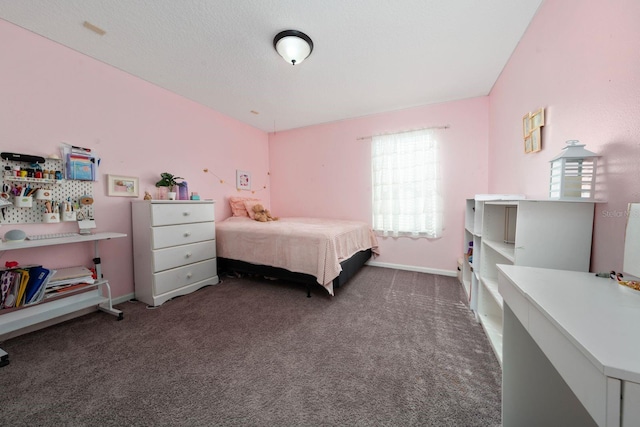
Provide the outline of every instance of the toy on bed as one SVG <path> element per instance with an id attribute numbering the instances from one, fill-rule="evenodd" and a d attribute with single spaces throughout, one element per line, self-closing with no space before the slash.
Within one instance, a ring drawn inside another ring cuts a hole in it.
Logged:
<path id="1" fill-rule="evenodd" d="M 260 222 L 276 221 L 280 218 L 276 217 L 273 217 L 268 209 L 265 209 L 262 204 L 255 204 L 252 209 L 253 213 L 253 219 Z"/>

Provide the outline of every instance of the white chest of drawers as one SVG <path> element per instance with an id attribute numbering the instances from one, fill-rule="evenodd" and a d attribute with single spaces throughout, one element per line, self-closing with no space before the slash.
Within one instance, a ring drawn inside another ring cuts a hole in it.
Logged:
<path id="1" fill-rule="evenodd" d="M 218 283 L 216 254 L 214 201 L 175 201 L 153 200 L 151 201 L 132 201 L 132 208 L 134 263 L 135 281 L 135 295 L 137 299 L 151 306 L 157 306 L 174 297 L 187 294 L 204 286 Z"/>

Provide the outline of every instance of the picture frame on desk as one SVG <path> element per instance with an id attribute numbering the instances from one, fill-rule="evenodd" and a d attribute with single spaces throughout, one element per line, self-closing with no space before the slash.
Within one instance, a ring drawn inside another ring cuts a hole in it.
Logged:
<path id="1" fill-rule="evenodd" d="M 139 178 L 137 177 L 113 175 L 108 175 L 107 186 L 107 196 L 134 197 L 139 197 Z"/>

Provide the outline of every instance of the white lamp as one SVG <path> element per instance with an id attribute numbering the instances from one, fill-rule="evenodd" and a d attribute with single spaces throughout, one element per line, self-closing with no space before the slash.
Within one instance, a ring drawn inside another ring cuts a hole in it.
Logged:
<path id="1" fill-rule="evenodd" d="M 293 65 L 302 63 L 311 53 L 313 49 L 313 41 L 305 34 L 296 30 L 286 30 L 277 34 L 274 39 L 273 44 L 276 51 L 289 63 Z"/>
<path id="2" fill-rule="evenodd" d="M 562 152 L 551 160 L 550 193 L 550 199 L 571 200 L 594 200 L 595 196 L 595 176 L 596 172 L 598 155 L 585 149 L 585 144 L 579 144 L 579 140 L 568 140 Z"/>

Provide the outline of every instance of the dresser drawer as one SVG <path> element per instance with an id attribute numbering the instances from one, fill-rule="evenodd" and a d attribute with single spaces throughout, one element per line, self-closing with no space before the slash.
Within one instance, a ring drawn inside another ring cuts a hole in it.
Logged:
<path id="1" fill-rule="evenodd" d="M 154 272 L 162 271 L 202 261 L 216 257 L 216 245 L 214 240 L 209 241 L 161 249 L 153 251 L 153 258 Z"/>
<path id="2" fill-rule="evenodd" d="M 190 264 L 186 266 L 165 271 L 155 274 L 154 289 L 154 295 L 159 295 L 188 285 L 194 283 L 216 276 L 217 272 L 216 263 L 216 259 L 211 259 L 206 261 Z"/>
<path id="3" fill-rule="evenodd" d="M 191 223 L 210 221 L 214 220 L 214 203 L 170 203 L 168 204 L 154 204 L 151 206 L 152 212 L 152 217 L 151 226 L 157 226 Z"/>
<path id="4" fill-rule="evenodd" d="M 173 246 L 182 245 L 209 240 L 215 239 L 215 222 L 203 222 L 197 223 L 159 227 L 152 228 L 152 249 L 159 249 Z"/>

